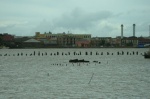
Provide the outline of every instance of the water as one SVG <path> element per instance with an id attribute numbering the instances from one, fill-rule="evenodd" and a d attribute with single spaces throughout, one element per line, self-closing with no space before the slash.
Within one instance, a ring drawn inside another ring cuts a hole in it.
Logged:
<path id="1" fill-rule="evenodd" d="M 150 60 L 145 58 L 140 54 L 142 54 L 149 49 L 118 49 L 112 48 L 114 49 L 1 49 L 0 52 L 0 99 L 56 99 L 61 98 L 68 99 L 72 98 L 77 99 L 75 98 L 90 99 L 150 99 Z M 74 63 L 74 64 L 67 62 L 71 59 L 77 59 L 75 58 L 89 60 L 91 63 L 79 63 L 81 64 Z M 93 61 L 99 61 L 100 63 L 93 63 Z M 88 55 L 85 55 L 85 52 L 88 52 Z M 121 55 L 123 51 L 125 55 Z M 96 55 L 96 52 L 100 54 Z M 104 55 L 101 55 L 102 51 Z M 35 51 L 35 56 L 33 55 Z M 38 55 L 40 51 L 40 56 Z M 56 53 L 59 52 L 59 55 Z M 76 55 L 73 53 L 76 52 Z M 92 52 L 92 55 L 89 54 Z M 109 55 L 106 53 L 109 52 Z M 127 56 L 127 52 L 129 53 Z"/>

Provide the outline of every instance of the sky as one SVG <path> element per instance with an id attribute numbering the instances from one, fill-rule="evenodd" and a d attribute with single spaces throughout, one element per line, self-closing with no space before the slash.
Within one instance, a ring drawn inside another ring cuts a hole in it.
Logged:
<path id="1" fill-rule="evenodd" d="M 0 33 L 7 33 L 12 34 L 18 36 L 34 36 L 36 31 L 37 32 L 45 33 L 43 32 L 61 33 L 63 32 L 77 34 L 92 34 L 92 37 L 113 37 L 120 36 L 121 34 L 121 24 L 125 25 L 124 26 L 124 36 L 128 37 L 129 36 L 133 36 L 133 24 L 136 24 L 136 36 L 149 36 L 150 14 L 150 0 L 0 0 Z"/>

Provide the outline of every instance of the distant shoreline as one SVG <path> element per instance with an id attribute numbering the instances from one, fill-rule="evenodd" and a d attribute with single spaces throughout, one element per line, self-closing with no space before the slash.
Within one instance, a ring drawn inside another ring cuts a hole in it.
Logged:
<path id="1" fill-rule="evenodd" d="M 130 49 L 134 48 L 141 49 L 141 48 L 137 47 L 92 47 L 84 48 L 70 47 L 58 47 L 46 48 L 42 47 L 44 48 L 8 48 L 11 49 L 110 49 L 121 48 L 125 49 L 128 48 L 132 48 Z M 146 47 L 142 47 L 143 50 L 143 48 L 148 48 Z"/>

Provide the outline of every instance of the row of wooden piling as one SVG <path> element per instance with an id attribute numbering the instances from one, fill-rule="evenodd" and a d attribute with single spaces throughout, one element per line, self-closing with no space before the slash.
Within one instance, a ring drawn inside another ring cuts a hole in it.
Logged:
<path id="1" fill-rule="evenodd" d="M 70 64 L 64 63 L 54 63 L 50 65 L 55 66 L 71 66 L 69 65 L 76 66 L 84 66 L 82 65 L 88 66 L 92 63 L 88 62 L 90 63 L 86 63 L 82 62 L 84 63 L 68 63 Z M 102 63 L 100 62 L 94 62 L 93 60 L 93 62 L 95 65 L 100 64 Z M 108 65 L 108 62 L 107 63 Z"/>
<path id="2" fill-rule="evenodd" d="M 56 56 L 63 55 L 61 56 L 65 55 L 68 56 L 66 55 L 71 55 L 71 53 L 72 52 L 66 52 L 68 53 L 64 52 L 59 52 L 53 53 L 43 52 L 37 51 L 39 52 L 34 51 L 34 52 L 29 54 L 21 52 L 22 53 L 12 54 L 12 55 L 7 53 L 5 54 L 0 54 L 0 56 L 49 56 L 47 55 L 52 56 Z M 76 56 L 77 55 L 105 55 L 103 54 L 110 55 L 115 55 L 114 53 L 108 52 L 103 53 L 105 52 L 95 52 L 95 53 L 91 51 L 92 52 L 84 52 L 86 53 L 80 52 L 73 52 L 72 55 Z M 119 52 L 119 50 L 116 54 L 119 55 L 136 55 L 143 54 L 138 52 L 139 51 L 133 52 L 135 51 L 129 52 L 125 52 L 123 51 Z"/>
<path id="3" fill-rule="evenodd" d="M 71 66 L 69 65 L 76 66 L 82 66 L 83 64 L 79 63 L 78 63 L 66 64 L 68 63 L 63 64 L 59 63 L 61 64 L 56 63 L 55 64 L 51 64 L 51 65 L 56 66 Z M 84 65 L 88 66 L 90 64 L 88 63 L 85 64 Z"/>

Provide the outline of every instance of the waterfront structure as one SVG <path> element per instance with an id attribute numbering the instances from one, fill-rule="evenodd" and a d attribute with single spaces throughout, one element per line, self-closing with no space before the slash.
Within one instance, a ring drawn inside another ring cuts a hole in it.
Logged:
<path id="1" fill-rule="evenodd" d="M 2 36 L 3 41 L 8 42 L 12 42 L 14 39 L 14 35 L 8 34 L 9 33 L 4 33 Z"/>
<path id="2" fill-rule="evenodd" d="M 91 47 L 105 47 L 108 46 L 106 47 L 111 46 L 110 43 L 112 38 L 110 37 L 93 37 L 91 40 Z"/>
<path id="3" fill-rule="evenodd" d="M 46 39 L 46 34 L 42 34 L 39 32 L 35 32 L 35 39 L 39 40 L 44 39 Z"/>
<path id="4" fill-rule="evenodd" d="M 69 33 L 62 32 L 64 33 L 60 33 L 54 34 L 50 32 L 48 33 L 40 34 L 40 32 L 36 32 L 35 35 L 35 39 L 39 40 L 44 42 L 44 44 L 51 44 L 49 45 L 53 44 L 58 45 L 60 47 L 75 47 L 75 45 L 76 41 L 81 40 L 90 40 L 91 38 L 91 34 L 74 34 L 67 32 Z"/>
<path id="5" fill-rule="evenodd" d="M 14 41 L 15 45 L 14 48 L 23 48 L 23 42 L 28 40 L 34 37 L 30 36 L 16 36 L 14 37 Z"/>
<path id="6" fill-rule="evenodd" d="M 137 38 L 139 37 L 135 37 L 133 36 L 131 37 L 126 37 L 121 40 L 121 42 L 122 46 L 129 47 L 141 47 L 142 48 L 146 46 L 144 45 L 150 44 L 150 39 L 145 38 L 141 37 Z"/>
<path id="7" fill-rule="evenodd" d="M 150 39 L 148 39 L 140 37 L 138 41 L 138 47 L 144 48 L 142 47 L 148 47 L 144 45 L 150 45 Z"/>
<path id="8" fill-rule="evenodd" d="M 35 32 L 35 36 L 33 37 L 26 37 L 28 36 L 20 37 L 13 37 L 13 35 L 9 35 L 8 33 L 0 34 L 0 46 L 3 45 L 13 48 L 21 48 L 25 47 L 26 44 L 25 43 L 23 47 L 23 45 L 24 41 L 30 39 L 30 38 L 34 38 L 36 40 L 40 41 L 42 44 L 42 46 L 40 44 L 39 47 L 48 47 L 46 48 L 56 47 L 141 47 L 145 45 L 145 44 L 149 44 L 149 40 L 146 40 L 150 37 L 145 37 L 145 39 L 143 39 L 135 37 L 135 24 L 133 24 L 133 36 L 131 37 L 124 37 L 123 34 L 124 33 L 123 28 L 124 27 L 122 23 L 121 26 L 121 36 L 115 37 L 117 38 L 105 37 L 95 37 L 91 38 L 91 34 L 73 34 L 69 32 L 67 33 L 63 32 L 61 33 L 54 34 L 51 32 L 46 33 L 46 32 L 42 34 L 39 32 Z"/>
<path id="9" fill-rule="evenodd" d="M 43 43 L 35 39 L 30 39 L 23 42 L 23 47 L 26 48 L 38 48 L 42 47 L 43 44 L 41 44 Z"/>
<path id="10" fill-rule="evenodd" d="M 48 34 L 51 35 L 47 37 L 53 38 L 57 38 L 57 40 L 58 46 L 63 47 L 75 47 L 76 46 L 76 42 L 82 40 L 90 40 L 91 38 L 91 34 L 76 34 L 68 33 L 62 32 L 64 33 L 52 34 Z"/>
<path id="11" fill-rule="evenodd" d="M 57 43 L 59 47 L 75 47 L 76 38 L 71 36 L 65 35 L 61 35 L 63 36 L 58 36 L 57 39 Z"/>
<path id="12" fill-rule="evenodd" d="M 131 36 L 133 37 L 126 37 L 122 39 L 121 38 L 121 42 L 122 46 L 133 47 L 137 47 L 138 43 L 138 39 L 139 38 L 135 37 Z"/>
<path id="13" fill-rule="evenodd" d="M 111 41 L 111 46 L 113 47 L 117 47 L 121 46 L 121 37 L 115 37 L 117 38 L 112 38 Z"/>
<path id="14" fill-rule="evenodd" d="M 51 34 L 53 33 L 47 33 L 45 34 L 47 39 L 48 37 L 49 39 L 54 38 L 58 38 L 65 35 L 66 36 L 73 37 L 77 39 L 91 39 L 91 34 L 74 34 L 67 32 L 69 33 L 62 32 L 64 33 Z"/>
<path id="15" fill-rule="evenodd" d="M 4 35 L 0 34 L 0 46 L 2 46 L 3 42 L 3 36 Z"/>
<path id="16" fill-rule="evenodd" d="M 92 41 L 88 40 L 82 39 L 84 40 L 80 40 L 76 41 L 76 45 L 75 43 L 76 47 L 85 48 L 91 47 L 91 42 Z"/>
<path id="17" fill-rule="evenodd" d="M 2 33 L 4 34 L 0 34 L 0 46 L 3 46 L 10 47 L 14 46 L 14 35 L 13 35 L 6 33 Z"/>
<path id="18" fill-rule="evenodd" d="M 34 39 L 35 37 L 35 39 L 40 41 L 43 42 L 44 45 L 47 45 L 44 47 L 52 45 L 53 47 L 54 45 L 57 46 L 57 35 L 53 34 L 50 32 L 51 33 L 46 33 L 42 34 L 40 32 L 36 32 L 35 35 Z M 51 36 L 48 35 L 50 34 Z"/>
<path id="19" fill-rule="evenodd" d="M 95 37 L 91 38 L 91 47 L 101 47 L 101 41 L 102 40 L 98 39 L 98 37 Z"/>

